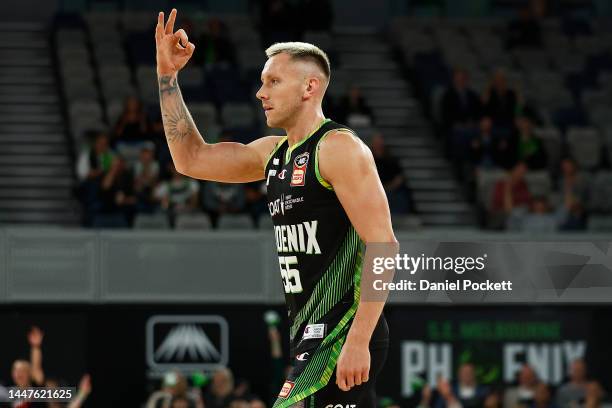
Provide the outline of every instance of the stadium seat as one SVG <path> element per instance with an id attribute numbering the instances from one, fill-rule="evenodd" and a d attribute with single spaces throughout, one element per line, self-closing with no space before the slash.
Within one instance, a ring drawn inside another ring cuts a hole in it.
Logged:
<path id="1" fill-rule="evenodd" d="M 176 219 L 175 224 L 175 228 L 178 230 L 208 230 L 212 228 L 212 225 L 209 216 L 205 214 L 179 214 Z"/>
<path id="2" fill-rule="evenodd" d="M 533 197 L 549 197 L 551 193 L 552 189 L 551 181 L 548 172 L 543 171 L 532 172 L 528 172 L 525 177 L 528 187 L 529 191 Z"/>
<path id="3" fill-rule="evenodd" d="M 569 128 L 567 135 L 568 148 L 572 156 L 576 161 L 579 167 L 586 169 L 594 169 L 599 165 L 601 157 L 601 149 L 602 145 L 600 135 L 597 129 L 588 127 L 583 128 Z"/>
<path id="4" fill-rule="evenodd" d="M 555 172 L 560 161 L 562 153 L 562 144 L 560 132 L 555 127 L 550 127 L 548 128 L 536 128 L 534 131 L 534 135 L 541 139 L 548 158 L 548 165 L 550 172 Z"/>
<path id="5" fill-rule="evenodd" d="M 396 215 L 392 215 L 392 224 L 394 229 L 401 230 L 416 230 L 422 227 L 422 222 L 418 216 L 410 215 L 400 215 L 394 214 Z"/>
<path id="6" fill-rule="evenodd" d="M 601 171 L 596 173 L 590 186 L 589 203 L 589 209 L 594 212 L 612 213 L 612 171 Z"/>
<path id="7" fill-rule="evenodd" d="M 243 214 L 226 214 L 219 217 L 218 228 L 221 230 L 237 230 L 254 229 L 254 224 L 252 219 L 249 215 Z"/>
<path id="8" fill-rule="evenodd" d="M 592 232 L 612 232 L 612 215 L 601 215 L 595 214 L 597 215 L 591 215 L 588 220 L 587 229 Z"/>
<path id="9" fill-rule="evenodd" d="M 224 126 L 232 128 L 245 128 L 253 126 L 255 120 L 255 116 L 252 108 L 249 104 L 239 103 L 229 103 L 224 105 L 221 112 L 221 116 Z"/>
<path id="10" fill-rule="evenodd" d="M 188 106 L 192 117 L 196 125 L 197 126 L 201 126 L 206 128 L 217 123 L 217 113 L 216 109 L 214 105 L 210 103 L 193 103 Z"/>
<path id="11" fill-rule="evenodd" d="M 506 173 L 502 170 L 495 169 L 489 170 L 482 169 L 478 172 L 477 183 L 477 199 L 480 205 L 489 210 L 491 209 L 491 198 L 493 194 L 494 188 L 497 181 L 505 177 Z"/>
<path id="12" fill-rule="evenodd" d="M 139 214 L 135 217 L 134 224 L 134 228 L 142 230 L 162 230 L 170 228 L 169 220 L 167 215 L 163 213 L 158 213 L 156 214 Z"/>

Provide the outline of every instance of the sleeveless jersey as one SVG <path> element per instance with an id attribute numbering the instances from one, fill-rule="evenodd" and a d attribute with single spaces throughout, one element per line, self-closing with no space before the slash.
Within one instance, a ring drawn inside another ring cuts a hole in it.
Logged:
<path id="1" fill-rule="evenodd" d="M 280 408 L 288 406 L 312 394 L 325 385 L 331 376 L 360 299 L 361 270 L 365 247 L 349 220 L 331 185 L 321 177 L 318 166 L 318 150 L 320 142 L 332 131 L 340 129 L 353 133 L 350 129 L 327 119 L 312 134 L 290 148 L 286 137 L 280 140 L 271 154 L 265 167 L 268 207 L 273 220 L 278 259 L 288 312 L 290 327 L 291 356 L 294 369 L 285 384 L 274 407 Z M 372 338 L 380 337 L 378 326 Z"/>

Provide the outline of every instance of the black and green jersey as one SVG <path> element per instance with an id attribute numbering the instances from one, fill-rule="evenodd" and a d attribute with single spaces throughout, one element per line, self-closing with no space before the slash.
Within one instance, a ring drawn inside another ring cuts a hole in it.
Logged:
<path id="1" fill-rule="evenodd" d="M 281 408 L 301 400 L 324 386 L 330 379 L 345 338 L 359 303 L 362 261 L 365 247 L 348 218 L 331 185 L 321 177 L 318 166 L 318 150 L 320 142 L 334 130 L 351 130 L 330 120 L 325 120 L 316 131 L 298 143 L 290 147 L 286 138 L 281 139 L 268 159 L 265 170 L 269 211 L 273 220 L 278 259 L 288 309 L 290 326 L 291 356 L 295 368 L 285 384 L 274 407 Z"/>

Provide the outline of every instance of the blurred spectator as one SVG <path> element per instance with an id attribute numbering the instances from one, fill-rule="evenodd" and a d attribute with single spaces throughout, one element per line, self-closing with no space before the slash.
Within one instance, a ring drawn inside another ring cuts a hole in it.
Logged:
<path id="1" fill-rule="evenodd" d="M 302 0 L 300 5 L 298 6 L 300 11 L 298 15 L 301 19 L 302 30 L 307 31 L 330 31 L 332 27 L 334 18 L 332 5 L 330 0 Z M 316 16 L 316 18 L 312 18 L 312 16 Z M 328 52 L 330 50 L 323 50 Z"/>
<path id="2" fill-rule="evenodd" d="M 371 148 L 379 176 L 388 198 L 391 213 L 409 213 L 412 209 L 412 203 L 410 191 L 406 185 L 402 170 L 397 159 L 390 155 L 387 150 L 385 144 L 384 138 L 380 133 L 373 136 L 371 143 Z"/>
<path id="3" fill-rule="evenodd" d="M 236 50 L 234 45 L 228 37 L 226 28 L 218 18 L 209 18 L 206 32 L 202 35 L 198 44 L 198 51 L 193 55 L 196 57 L 195 61 L 200 64 L 208 65 L 219 64 L 227 64 L 236 65 Z"/>
<path id="4" fill-rule="evenodd" d="M 246 211 L 250 214 L 253 219 L 255 225 L 259 227 L 259 220 L 262 215 L 267 217 L 267 204 L 265 192 L 265 184 L 262 182 L 253 182 L 244 184 L 245 207 Z"/>
<path id="5" fill-rule="evenodd" d="M 161 182 L 157 187 L 154 193 L 155 200 L 160 203 L 162 209 L 168 213 L 171 225 L 174 225 L 176 215 L 183 213 L 190 213 L 197 209 L 199 186 L 198 181 L 184 176 L 177 171 L 173 164 L 169 164 L 171 176 L 170 180 Z"/>
<path id="6" fill-rule="evenodd" d="M 500 391 L 498 390 L 494 390 L 487 395 L 483 403 L 483 408 L 501 408 L 505 407 L 502 403 L 502 396 Z"/>
<path id="7" fill-rule="evenodd" d="M 249 408 L 250 406 L 249 402 L 245 399 L 241 398 L 236 398 L 232 400 L 231 400 L 228 406 L 228 408 Z"/>
<path id="8" fill-rule="evenodd" d="M 453 83 L 443 94 L 441 105 L 441 116 L 443 130 L 446 134 L 454 128 L 459 127 L 472 127 L 476 125 L 481 113 L 481 103 L 477 93 L 469 87 L 469 76 L 466 70 L 460 68 L 456 68 L 453 73 Z"/>
<path id="9" fill-rule="evenodd" d="M 242 184 L 211 182 L 202 183 L 201 197 L 203 209 L 210 214 L 213 225 L 216 227 L 218 218 L 224 214 L 239 213 L 245 211 L 245 188 Z"/>
<path id="10" fill-rule="evenodd" d="M 117 122 L 114 128 L 114 141 L 119 142 L 137 142 L 145 140 L 148 129 L 147 117 L 142 104 L 136 97 L 132 96 L 126 98 L 124 109 Z"/>
<path id="11" fill-rule="evenodd" d="M 505 72 L 501 69 L 497 69 L 494 73 L 492 79 L 483 95 L 482 101 L 484 114 L 491 117 L 495 125 L 510 130 L 514 124 L 514 120 L 518 107 L 518 98 L 516 92 L 508 87 L 507 78 Z"/>
<path id="12" fill-rule="evenodd" d="M 92 148 L 81 151 L 77 165 L 77 175 L 82 182 L 90 180 L 99 180 L 104 174 L 110 170 L 115 154 L 110 148 L 110 141 L 108 135 L 104 133 L 100 133 L 96 135 Z"/>
<path id="13" fill-rule="evenodd" d="M 585 405 L 584 403 L 585 408 L 598 408 L 602 406 L 601 403 L 605 393 L 603 389 L 599 383 L 594 380 L 587 385 L 586 390 Z"/>
<path id="14" fill-rule="evenodd" d="M 249 408 L 266 408 L 266 407 L 265 403 L 261 400 L 257 398 L 250 400 Z"/>
<path id="15" fill-rule="evenodd" d="M 515 145 L 513 138 L 501 135 L 495 135 L 493 131 L 493 123 L 490 117 L 485 116 L 480 120 L 479 132 L 472 140 L 470 144 L 469 157 L 472 164 L 477 167 L 487 168 L 501 167 L 507 169 L 513 166 L 516 161 L 516 156 L 514 147 Z"/>
<path id="16" fill-rule="evenodd" d="M 427 408 L 431 407 L 432 398 L 433 396 L 433 392 L 429 384 L 425 384 L 422 390 L 421 395 L 421 399 L 417 407 L 418 408 Z"/>
<path id="17" fill-rule="evenodd" d="M 100 197 L 101 203 L 100 213 L 120 215 L 127 225 L 131 225 L 135 212 L 136 198 L 134 188 L 133 174 L 129 169 L 124 159 L 120 156 L 116 156 L 110 170 L 105 175 L 101 183 Z"/>
<path id="18" fill-rule="evenodd" d="M 155 146 L 156 156 L 160 166 L 160 176 L 165 176 L 164 172 L 168 169 L 168 165 L 172 162 L 172 158 L 165 135 L 163 123 L 161 116 L 157 115 L 152 121 L 148 133 L 147 138 L 153 142 Z"/>
<path id="19" fill-rule="evenodd" d="M 44 334 L 38 327 L 34 326 L 30 330 L 27 335 L 27 339 L 30 346 L 30 361 L 24 360 L 17 360 L 13 362 L 11 374 L 14 385 L 19 388 L 26 388 L 32 386 L 43 386 L 45 377 L 42 365 L 42 353 L 41 348 Z"/>
<path id="20" fill-rule="evenodd" d="M 487 393 L 487 389 L 477 383 L 475 373 L 475 368 L 473 364 L 469 363 L 462 363 L 458 370 L 458 380 L 455 386 L 451 387 L 447 380 L 441 379 L 438 385 L 438 391 L 441 397 L 436 400 L 435 408 L 442 408 L 446 407 L 451 408 L 455 407 L 470 408 L 483 407 Z"/>
<path id="21" fill-rule="evenodd" d="M 524 116 L 522 116 L 516 119 L 516 125 L 518 133 L 518 159 L 526 163 L 527 167 L 531 170 L 538 170 L 546 168 L 547 164 L 547 155 L 542 142 L 541 139 L 533 134 L 533 126 L 531 120 Z"/>
<path id="22" fill-rule="evenodd" d="M 574 200 L 570 195 L 566 195 L 564 202 L 555 209 L 551 205 L 547 197 L 534 197 L 531 202 L 527 211 L 524 207 L 513 209 L 508 220 L 508 229 L 537 233 L 546 232 L 554 232 L 558 230 L 583 230 L 586 226 L 586 221 L 584 211 L 581 203 Z"/>
<path id="23" fill-rule="evenodd" d="M 137 211 L 149 213 L 155 209 L 156 205 L 153 195 L 154 188 L 156 187 L 159 177 L 159 163 L 155 161 L 154 152 L 154 146 L 152 141 L 142 146 L 138 162 L 134 166 L 134 190 L 137 200 Z"/>
<path id="24" fill-rule="evenodd" d="M 526 364 L 525 363 L 518 374 L 518 383 L 516 386 L 507 388 L 504 394 L 504 407 L 513 408 L 519 406 L 527 407 L 533 404 L 537 387 L 539 382 L 536 374 L 532 367 Z"/>
<path id="25" fill-rule="evenodd" d="M 374 119 L 372 110 L 365 100 L 359 87 L 355 86 L 351 86 L 348 91 L 348 94 L 341 99 L 336 107 L 337 111 L 336 114 L 340 123 L 344 123 L 350 126 L 357 127 L 369 126 L 374 123 Z"/>
<path id="26" fill-rule="evenodd" d="M 214 372 L 210 387 L 204 398 L 206 408 L 226 408 L 234 398 L 233 392 L 234 390 L 234 384 L 233 375 L 230 369 L 226 368 L 221 368 Z"/>
<path id="27" fill-rule="evenodd" d="M 587 200 L 588 187 L 588 183 L 578 171 L 577 163 L 572 158 L 564 158 L 561 162 L 560 169 L 561 167 L 561 176 L 560 174 L 558 189 L 564 198 L 568 195 L 571 195 L 574 200 L 583 203 Z"/>
<path id="28" fill-rule="evenodd" d="M 499 213 L 509 214 L 515 208 L 530 205 L 531 197 L 525 178 L 527 167 L 524 162 L 519 162 L 508 174 L 505 178 L 497 181 L 494 188 L 492 200 L 492 212 Z"/>
<path id="29" fill-rule="evenodd" d="M 48 408 L 60 408 L 65 406 L 68 408 L 80 408 L 83 404 L 91 392 L 91 377 L 87 374 L 81 378 L 77 391 L 77 393 L 71 401 L 66 405 L 59 402 L 49 402 L 47 405 Z M 60 385 L 58 381 L 52 380 L 46 380 L 45 386 L 49 388 L 58 388 Z"/>
<path id="30" fill-rule="evenodd" d="M 556 405 L 552 402 L 551 393 L 550 389 L 548 385 L 544 383 L 540 383 L 535 387 L 534 399 L 532 404 L 527 407 L 532 408 L 556 408 Z"/>
<path id="31" fill-rule="evenodd" d="M 204 403 L 198 391 L 189 389 L 188 381 L 183 374 L 175 370 L 165 374 L 162 383 L 162 389 L 151 394 L 146 404 L 146 408 L 204 408 Z"/>
<path id="32" fill-rule="evenodd" d="M 587 367 L 585 361 L 581 359 L 577 359 L 571 363 L 569 373 L 569 381 L 558 388 L 556 395 L 556 403 L 559 408 L 564 408 L 577 406 L 581 406 L 586 400 L 587 388 L 589 384 L 587 380 Z"/>
<path id="33" fill-rule="evenodd" d="M 41 347 L 44 335 L 40 328 L 33 326 L 27 334 L 27 339 L 30 346 L 30 361 L 24 360 L 18 360 L 14 361 L 12 366 L 11 375 L 14 387 L 21 389 L 29 388 L 33 386 L 38 387 L 43 386 L 45 377 L 42 367 L 42 354 Z M 19 401 L 14 401 L 12 406 L 18 408 L 28 408 L 42 405 L 21 400 Z"/>
<path id="34" fill-rule="evenodd" d="M 538 47 L 542 45 L 542 32 L 541 27 L 536 15 L 531 7 L 524 7 L 518 10 L 518 19 L 511 21 L 508 26 L 507 31 L 507 37 L 506 44 L 508 48 L 525 47 Z"/>

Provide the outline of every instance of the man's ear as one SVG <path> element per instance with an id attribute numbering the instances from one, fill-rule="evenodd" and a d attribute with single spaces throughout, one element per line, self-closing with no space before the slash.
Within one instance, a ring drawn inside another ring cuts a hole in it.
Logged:
<path id="1" fill-rule="evenodd" d="M 321 84 L 320 81 L 317 77 L 309 77 L 307 81 L 304 95 L 304 99 L 309 99 L 313 97 L 318 90 Z"/>

